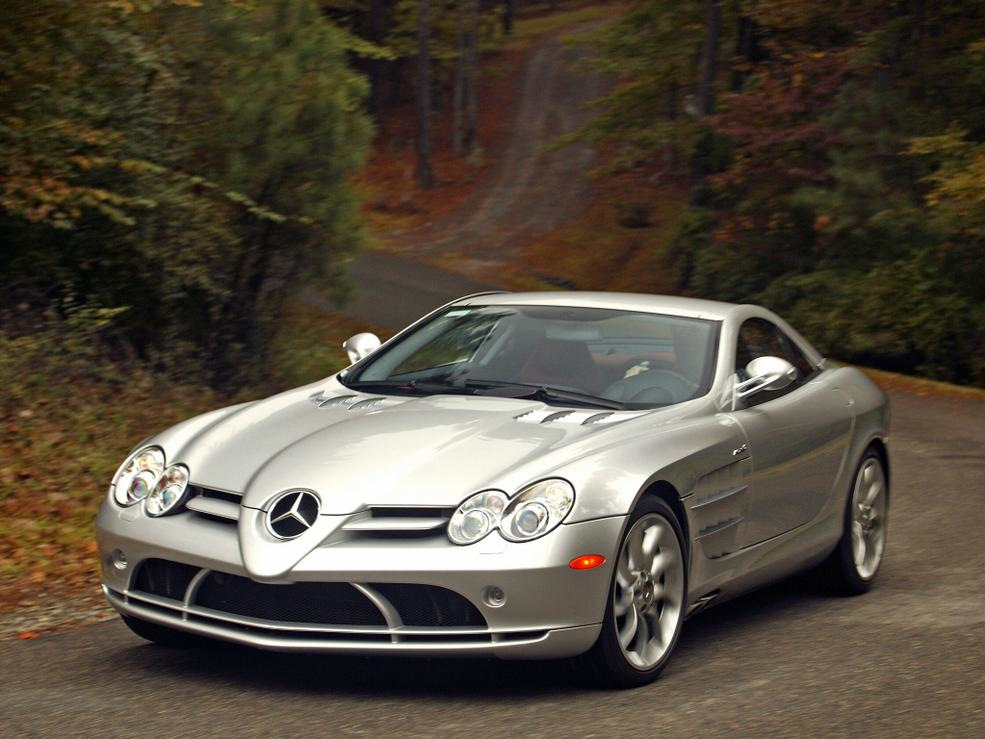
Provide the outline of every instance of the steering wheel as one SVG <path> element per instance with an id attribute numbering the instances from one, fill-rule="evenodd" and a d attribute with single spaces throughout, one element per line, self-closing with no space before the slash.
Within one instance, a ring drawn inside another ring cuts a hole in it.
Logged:
<path id="1" fill-rule="evenodd" d="M 668 404 L 682 401 L 690 397 L 697 388 L 695 384 L 675 371 L 663 369 L 651 369 L 628 378 L 624 378 L 610 385 L 602 395 L 605 397 L 626 402 Z"/>

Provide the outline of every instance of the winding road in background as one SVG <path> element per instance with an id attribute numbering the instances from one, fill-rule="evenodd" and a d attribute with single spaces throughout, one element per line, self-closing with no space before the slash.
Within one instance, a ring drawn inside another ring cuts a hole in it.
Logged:
<path id="1" fill-rule="evenodd" d="M 663 677 L 651 686 L 628 692 L 597 691 L 582 686 L 565 663 L 514 663 L 480 660 L 363 659 L 284 655 L 232 647 L 201 653 L 160 648 L 144 643 L 116 620 L 32 640 L 0 642 L 0 735 L 225 736 L 428 735 L 755 735 L 985 735 L 985 402 L 973 396 L 921 395 L 893 391 L 891 520 L 887 555 L 873 591 L 858 598 L 831 598 L 809 577 L 798 577 L 715 608 L 688 620 L 674 658 Z M 397 328 L 447 300 L 488 286 L 413 261 L 371 252 L 352 265 L 359 296 L 346 312 L 370 325 Z M 477 207 L 459 217 L 486 235 L 479 260 L 503 247 L 502 230 L 484 231 L 497 218 L 507 218 L 521 233 L 529 216 L 519 207 L 476 221 Z M 517 171 L 532 173 L 520 193 L 552 186 L 554 175 L 540 181 L 535 173 L 553 171 L 524 162 Z M 508 194 L 482 196 L 490 207 Z M 556 84 L 570 84 L 559 70 Z"/>

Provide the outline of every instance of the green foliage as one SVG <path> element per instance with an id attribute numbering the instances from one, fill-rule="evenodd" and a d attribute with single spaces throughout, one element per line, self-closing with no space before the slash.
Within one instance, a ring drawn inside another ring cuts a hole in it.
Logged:
<path id="1" fill-rule="evenodd" d="M 342 294 L 341 266 L 362 240 L 355 199 L 346 181 L 364 160 L 372 130 L 362 108 L 368 85 L 349 65 L 349 55 L 373 49 L 325 19 L 314 0 L 270 0 L 261 3 L 169 0 L 136 4 L 102 1 L 86 6 L 52 0 L 13 0 L 0 57 L 0 83 L 8 107 L 0 117 L 0 286 L 0 309 L 17 325 L 21 317 L 78 304 L 111 311 L 111 325 L 103 334 L 123 357 L 132 352 L 186 379 L 205 379 L 225 389 L 258 379 L 268 337 L 287 292 L 316 280 L 322 289 Z"/>
<path id="2" fill-rule="evenodd" d="M 697 140 L 698 126 L 689 110 L 694 106 L 692 93 L 696 80 L 695 52 L 702 35 L 702 2 L 695 0 L 671 3 L 648 0 L 635 3 L 629 11 L 613 22 L 579 35 L 573 39 L 573 43 L 590 44 L 601 52 L 586 64 L 593 71 L 614 77 L 617 81 L 612 92 L 594 103 L 598 115 L 584 129 L 568 137 L 564 141 L 582 138 L 598 143 L 615 143 L 619 152 L 611 162 L 614 167 L 626 166 L 655 155 L 669 154 L 671 160 L 683 161 L 683 156 L 689 155 Z"/>
<path id="3" fill-rule="evenodd" d="M 763 302 L 787 316 L 826 353 L 850 360 L 961 382 L 985 384 L 985 37 L 985 5 L 968 0 L 939 3 L 836 2 L 820 4 L 802 0 L 750 0 L 737 5 L 738 17 L 725 17 L 725 37 L 755 24 L 755 52 L 732 58 L 729 73 L 718 75 L 720 113 L 697 121 L 714 133 L 693 140 L 694 170 L 708 175 L 692 181 L 694 207 L 680 216 L 667 246 L 667 260 L 681 290 L 726 300 Z M 669 78 L 693 86 L 699 42 L 694 5 L 638 2 L 626 22 L 597 33 L 605 66 L 624 75 L 614 95 L 600 102 L 603 113 L 586 132 L 595 139 L 624 142 L 615 164 L 643 156 L 659 160 L 674 144 L 659 133 L 668 120 L 658 109 Z M 651 17 L 667 18 L 681 28 L 681 50 L 662 61 L 644 30 Z"/>

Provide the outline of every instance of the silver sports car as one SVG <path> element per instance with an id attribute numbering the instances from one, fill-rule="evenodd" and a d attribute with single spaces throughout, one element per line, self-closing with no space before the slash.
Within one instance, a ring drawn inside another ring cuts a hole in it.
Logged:
<path id="1" fill-rule="evenodd" d="M 188 420 L 139 443 L 114 476 L 97 522 L 104 592 L 132 630 L 155 643 L 183 644 L 207 637 L 276 650 L 543 658 L 572 657 L 610 685 L 633 686 L 653 680 L 667 663 L 688 614 L 819 563 L 843 593 L 867 591 L 884 554 L 889 496 L 887 397 L 856 369 L 831 365 L 783 320 L 759 306 L 610 292 L 479 293 L 452 302 L 416 322 L 382 345 L 372 334 L 358 334 L 343 345 L 354 364 L 329 378 L 262 400 L 221 409 Z"/>

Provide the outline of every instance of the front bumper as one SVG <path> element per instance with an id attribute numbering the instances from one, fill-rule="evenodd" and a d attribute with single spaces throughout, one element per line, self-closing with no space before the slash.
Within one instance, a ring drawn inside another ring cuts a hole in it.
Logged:
<path id="1" fill-rule="evenodd" d="M 505 658 L 554 658 L 578 655 L 590 648 L 597 638 L 604 612 L 624 516 L 565 525 L 534 542 L 509 543 L 494 533 L 475 545 L 461 547 L 451 544 L 444 535 L 426 538 L 335 542 L 315 548 L 282 579 L 262 585 L 273 590 L 286 583 L 348 583 L 381 610 L 378 624 L 331 623 L 331 618 L 275 619 L 204 606 L 196 601 L 196 586 L 214 573 L 248 578 L 241 554 L 238 528 L 188 512 L 156 519 L 105 502 L 97 523 L 104 589 L 111 604 L 122 613 L 173 628 L 251 646 L 282 651 L 451 655 L 494 655 Z M 467 600 L 482 617 L 470 625 L 414 625 L 385 599 L 386 583 L 442 587 Z M 142 564 L 151 559 L 182 563 L 198 570 L 186 588 L 167 597 L 142 591 L 136 580 Z M 583 554 L 603 554 L 607 563 L 593 570 L 573 571 L 567 563 Z M 495 608 L 484 596 L 491 586 L 505 593 L 505 603 Z M 123 570 L 114 564 L 113 552 L 123 552 L 127 565 Z"/>

